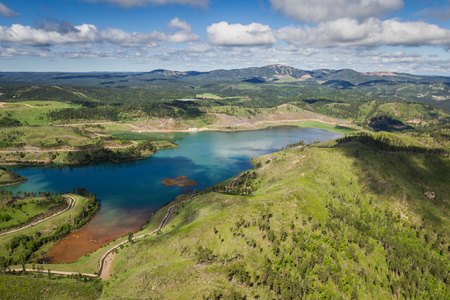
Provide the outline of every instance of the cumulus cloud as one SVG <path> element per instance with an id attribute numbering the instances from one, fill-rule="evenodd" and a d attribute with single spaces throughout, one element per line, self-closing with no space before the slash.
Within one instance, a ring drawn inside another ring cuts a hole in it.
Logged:
<path id="1" fill-rule="evenodd" d="M 186 5 L 190 5 L 202 7 L 206 7 L 208 5 L 209 1 L 210 0 L 86 0 L 84 1 L 91 2 L 106 2 L 119 5 L 123 7 L 130 8 L 132 7 L 143 6 L 147 4 L 162 5 L 169 5 L 173 4 Z"/>
<path id="2" fill-rule="evenodd" d="M 297 21 L 310 22 L 319 22 L 351 17 L 352 18 L 363 19 L 371 17 L 376 17 L 388 12 L 400 9 L 403 5 L 403 0 L 270 0 L 270 1 L 275 9 L 280 11 L 285 15 Z"/>
<path id="3" fill-rule="evenodd" d="M 257 23 L 252 23 L 248 25 L 236 24 L 230 24 L 226 22 L 222 22 L 218 23 L 215 23 L 207 27 L 207 35 L 210 42 L 217 45 L 226 46 L 252 46 L 271 45 L 277 42 L 273 31 L 269 26 Z"/>
<path id="4" fill-rule="evenodd" d="M 422 22 L 401 22 L 397 19 L 393 19 L 382 21 L 376 18 L 371 18 L 361 22 L 354 19 L 347 18 L 321 23 L 316 27 L 305 26 L 303 27 L 284 27 L 277 31 L 277 37 L 291 44 L 300 46 L 331 47 L 343 46 L 344 47 L 353 46 L 374 47 L 382 45 L 397 46 L 420 46 L 425 45 L 449 47 L 450 42 L 450 30 L 440 28 L 439 26 Z"/>
<path id="5" fill-rule="evenodd" d="M 98 30 L 96 26 L 91 24 L 84 24 L 77 26 L 72 26 L 69 22 L 65 21 L 46 20 L 45 22 L 34 27 L 26 26 L 19 24 L 14 24 L 10 27 L 4 26 L 0 26 L 0 42 L 5 43 L 12 43 L 29 46 L 43 46 L 67 44 L 103 43 L 107 43 L 124 47 L 152 47 L 159 43 L 182 43 L 196 40 L 200 37 L 193 33 L 192 29 L 187 23 L 175 18 L 169 22 L 168 26 L 170 30 L 166 32 L 139 33 L 135 32 L 132 33 L 119 29 L 108 28 L 103 30 Z"/>
<path id="6" fill-rule="evenodd" d="M 12 10 L 2 3 L 0 1 L 0 15 L 3 15 L 5 17 L 16 17 L 18 14 Z"/>

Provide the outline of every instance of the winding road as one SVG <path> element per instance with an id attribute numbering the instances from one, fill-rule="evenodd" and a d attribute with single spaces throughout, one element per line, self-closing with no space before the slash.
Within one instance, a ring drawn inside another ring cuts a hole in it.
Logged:
<path id="1" fill-rule="evenodd" d="M 105 262 L 106 258 L 116 249 L 128 242 L 128 240 L 126 240 L 116 245 L 111 248 L 106 252 L 104 254 L 99 261 L 99 266 L 98 270 L 96 274 L 65 271 L 53 271 L 49 269 L 45 270 L 40 270 L 25 268 L 25 271 L 30 272 L 36 272 L 45 273 L 50 272 L 51 274 L 64 275 L 77 275 L 81 274 L 82 276 L 93 277 L 97 277 L 99 276 L 103 278 L 102 273 L 104 272 Z M 151 232 L 134 237 L 131 239 L 135 240 L 143 237 L 152 235 L 159 231 L 161 228 L 165 226 L 173 210 L 177 204 L 174 204 L 168 208 L 167 212 L 157 229 Z M 10 270 L 18 271 L 22 271 L 24 268 L 13 268 Z M 39 221 L 41 222 L 48 219 L 49 218 Z M 75 199 L 72 198 L 72 204 Z M 194 198 L 191 197 L 185 200 Z M 20 231 L 25 228 L 21 228 Z M 69 196 L 67 197 L 71 197 L 73 196 Z M 52 217 L 56 215 L 50 216 Z M 30 225 L 29 227 L 34 225 Z"/>
<path id="2" fill-rule="evenodd" d="M 48 217 L 43 219 L 27 225 L 20 228 L 14 229 L 0 234 L 0 236 L 1 236 L 17 232 L 31 227 L 48 220 L 55 217 L 60 214 L 65 212 L 73 208 L 77 201 L 77 198 L 73 196 L 69 195 L 65 195 L 63 196 L 71 199 L 71 200 L 68 207 L 64 210 L 56 213 Z"/>
<path id="3" fill-rule="evenodd" d="M 104 270 L 105 261 L 108 255 L 110 255 L 114 250 L 127 243 L 129 241 L 127 240 L 126 240 L 122 242 L 109 249 L 101 258 L 99 262 L 99 266 L 98 273 L 97 271 L 98 276 L 102 277 L 102 273 Z M 132 238 L 132 240 L 138 239 L 143 237 L 152 235 L 159 231 L 166 223 L 176 205 L 176 204 L 169 207 L 167 212 L 163 219 L 158 228 L 153 231 L 149 233 L 143 234 Z"/>
<path id="4" fill-rule="evenodd" d="M 234 187 L 237 182 L 244 174 L 241 174 L 238 176 L 229 183 L 231 184 L 227 187 L 226 192 L 227 194 L 230 190 L 230 189 Z"/>

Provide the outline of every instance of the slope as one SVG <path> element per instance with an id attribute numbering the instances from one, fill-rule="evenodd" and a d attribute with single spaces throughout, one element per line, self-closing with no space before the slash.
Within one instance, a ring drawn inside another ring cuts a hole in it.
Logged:
<path id="1" fill-rule="evenodd" d="M 346 139 L 307 147 L 296 147 L 254 159 L 259 168 L 245 172 L 236 182 L 238 187 L 232 190 L 235 195 L 211 192 L 180 204 L 170 223 L 157 237 L 139 241 L 118 251 L 113 265 L 115 276 L 106 282 L 102 298 L 155 298 L 185 299 L 189 298 L 226 299 L 280 299 L 311 298 L 350 299 L 425 298 L 442 299 L 449 296 L 449 282 L 450 262 L 448 230 L 449 226 L 450 190 L 447 177 L 450 172 L 450 162 L 448 155 L 410 154 L 403 151 L 382 151 L 353 140 Z M 408 139 L 391 133 L 382 140 L 388 143 Z M 222 184 L 210 190 L 224 189 Z M 379 133 L 372 138 L 381 138 Z"/>

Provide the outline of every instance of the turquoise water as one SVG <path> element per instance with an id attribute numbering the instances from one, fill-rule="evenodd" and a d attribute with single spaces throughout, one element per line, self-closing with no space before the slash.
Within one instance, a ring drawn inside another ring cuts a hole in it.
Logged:
<path id="1" fill-rule="evenodd" d="M 12 190 L 33 191 L 57 191 L 66 192 L 78 187 L 83 187 L 96 194 L 101 204 L 101 210 L 90 226 L 93 233 L 98 239 L 107 232 L 117 232 L 126 233 L 131 230 L 135 230 L 144 224 L 152 212 L 181 193 L 183 188 L 177 187 L 166 187 L 160 181 L 165 178 L 180 176 L 187 176 L 200 184 L 195 189 L 202 189 L 223 181 L 243 171 L 253 168 L 250 162 L 251 158 L 273 152 L 288 144 L 303 140 L 307 143 L 317 140 L 322 141 L 334 139 L 343 135 L 319 129 L 304 128 L 302 129 L 277 129 L 231 133 L 215 132 L 203 132 L 177 135 L 175 141 L 181 148 L 160 151 L 149 159 L 117 164 L 107 162 L 67 167 L 17 167 L 11 169 L 19 174 L 28 178 L 26 183 L 4 188 Z"/>

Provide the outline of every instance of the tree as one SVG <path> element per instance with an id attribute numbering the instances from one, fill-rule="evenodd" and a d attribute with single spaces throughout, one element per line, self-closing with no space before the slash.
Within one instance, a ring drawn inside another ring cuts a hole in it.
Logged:
<path id="1" fill-rule="evenodd" d="M 129 232 L 128 235 L 128 242 L 131 243 L 133 242 L 133 235 L 135 235 L 131 232 Z"/>

